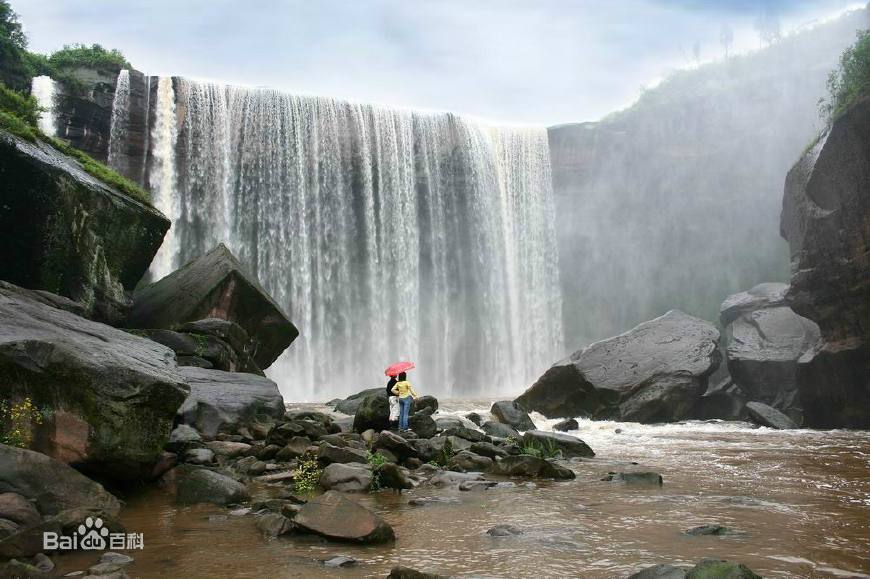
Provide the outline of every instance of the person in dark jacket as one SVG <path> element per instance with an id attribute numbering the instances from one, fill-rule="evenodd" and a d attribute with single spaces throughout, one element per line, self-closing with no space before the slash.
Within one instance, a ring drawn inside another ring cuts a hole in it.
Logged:
<path id="1" fill-rule="evenodd" d="M 395 430 L 398 426 L 400 409 L 399 406 L 399 398 L 391 391 L 397 382 L 397 378 L 395 376 L 391 376 L 386 386 L 386 390 L 389 403 L 389 426 L 391 430 Z"/>

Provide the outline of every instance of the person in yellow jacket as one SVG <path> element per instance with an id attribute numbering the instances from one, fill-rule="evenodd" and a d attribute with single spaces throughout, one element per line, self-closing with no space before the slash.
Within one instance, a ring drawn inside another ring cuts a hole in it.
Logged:
<path id="1" fill-rule="evenodd" d="M 392 388 L 392 393 L 398 396 L 400 413 L 399 418 L 399 430 L 408 430 L 408 422 L 412 401 L 418 397 L 412 386 L 407 380 L 406 373 L 403 372 L 398 375 L 398 380 Z"/>

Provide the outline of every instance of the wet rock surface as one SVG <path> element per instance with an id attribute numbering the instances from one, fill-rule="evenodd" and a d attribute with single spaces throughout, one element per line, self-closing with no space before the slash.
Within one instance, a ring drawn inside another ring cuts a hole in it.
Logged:
<path id="1" fill-rule="evenodd" d="M 334 491 L 329 491 L 323 495 L 312 499 L 304 505 L 294 519 L 294 523 L 303 530 L 336 540 L 370 544 L 393 541 L 395 537 L 393 529 L 382 518 L 355 502 Z"/>

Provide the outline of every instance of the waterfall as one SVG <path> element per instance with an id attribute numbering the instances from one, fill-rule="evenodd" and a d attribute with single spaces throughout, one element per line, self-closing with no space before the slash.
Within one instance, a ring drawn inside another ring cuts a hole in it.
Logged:
<path id="1" fill-rule="evenodd" d="M 413 379 L 423 392 L 457 396 L 506 394 L 523 389 L 562 354 L 561 313 L 548 142 L 545 129 L 491 127 L 450 114 L 431 114 L 176 79 L 178 119 L 171 104 L 171 80 L 160 78 L 152 142 L 151 184 L 158 207 L 173 219 L 173 229 L 151 269 L 160 276 L 223 240 L 261 281 L 300 329 L 301 336 L 267 372 L 278 382 L 287 400 L 323 400 L 382 383 L 384 366 L 407 358 L 418 363 Z"/>
<path id="2" fill-rule="evenodd" d="M 154 206 L 172 220 L 172 225 L 165 235 L 164 240 L 150 267 L 150 272 L 156 280 L 172 272 L 178 264 L 178 255 L 177 233 L 179 212 L 177 207 L 179 194 L 176 190 L 176 174 L 175 153 L 177 137 L 175 94 L 171 77 L 160 77 L 158 81 L 154 120 L 149 141 L 151 145 L 151 163 L 148 185 L 153 197 Z"/>
<path id="3" fill-rule="evenodd" d="M 107 162 L 108 166 L 119 171 L 127 167 L 120 167 L 119 163 L 124 152 L 128 130 L 130 110 L 130 71 L 124 68 L 119 73 L 116 83 L 115 92 L 112 108 L 110 126 L 110 133 Z"/>
<path id="4" fill-rule="evenodd" d="M 55 136 L 57 132 L 56 128 L 55 105 L 55 97 L 56 89 L 54 80 L 47 76 L 37 76 L 32 79 L 31 92 L 36 99 L 38 104 L 43 110 L 40 115 L 38 122 L 39 129 L 45 134 L 49 136 Z"/>

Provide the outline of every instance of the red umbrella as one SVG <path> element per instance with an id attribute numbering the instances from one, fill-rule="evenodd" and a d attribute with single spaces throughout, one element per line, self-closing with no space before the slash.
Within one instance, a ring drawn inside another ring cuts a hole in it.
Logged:
<path id="1" fill-rule="evenodd" d="M 385 371 L 385 375 L 392 377 L 406 371 L 411 370 L 415 368 L 415 364 L 412 362 L 398 362 L 389 366 Z"/>

